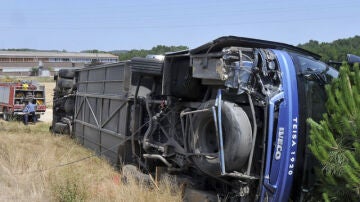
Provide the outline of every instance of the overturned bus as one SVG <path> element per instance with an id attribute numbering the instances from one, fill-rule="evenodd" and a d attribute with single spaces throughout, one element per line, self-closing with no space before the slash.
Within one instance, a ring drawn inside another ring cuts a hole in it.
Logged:
<path id="1" fill-rule="evenodd" d="M 306 123 L 307 118 L 319 119 L 325 110 L 324 103 L 326 99 L 324 85 L 337 76 L 338 72 L 319 60 L 320 56 L 302 49 L 282 43 L 231 36 L 219 38 L 194 49 L 166 54 L 162 57 L 137 58 L 112 64 L 93 66 L 74 71 L 68 70 L 60 71 L 56 79 L 58 84 L 55 90 L 53 132 L 70 133 L 81 144 L 107 157 L 110 161 L 119 165 L 128 164 L 135 164 L 147 172 L 154 172 L 157 167 L 163 167 L 170 173 L 186 180 L 195 195 L 217 200 L 250 201 L 269 201 L 306 200 L 315 181 L 313 168 L 314 160 L 307 148 L 309 140 L 309 127 Z"/>

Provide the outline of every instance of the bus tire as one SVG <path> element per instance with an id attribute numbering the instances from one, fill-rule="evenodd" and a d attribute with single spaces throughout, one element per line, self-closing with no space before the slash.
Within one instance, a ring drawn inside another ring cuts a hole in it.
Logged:
<path id="1" fill-rule="evenodd" d="M 60 69 L 58 75 L 62 78 L 73 79 L 75 75 L 75 70 L 71 69 Z"/>

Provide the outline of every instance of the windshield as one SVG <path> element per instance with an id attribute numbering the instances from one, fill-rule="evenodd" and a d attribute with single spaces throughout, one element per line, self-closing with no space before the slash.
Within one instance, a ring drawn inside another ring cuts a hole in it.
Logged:
<path id="1" fill-rule="evenodd" d="M 320 82 L 320 84 L 326 84 L 330 82 L 333 78 L 337 78 L 339 73 L 338 72 L 338 71 L 324 63 L 318 60 L 313 59 L 312 57 L 292 53 L 289 55 L 291 55 L 295 64 L 296 64 L 298 73 L 299 73 L 304 76 L 305 79 Z"/>

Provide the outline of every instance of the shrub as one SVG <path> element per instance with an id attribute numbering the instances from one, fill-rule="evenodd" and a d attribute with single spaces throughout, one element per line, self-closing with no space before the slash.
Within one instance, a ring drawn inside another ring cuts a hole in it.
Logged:
<path id="1" fill-rule="evenodd" d="M 321 166 L 317 175 L 320 182 L 319 190 L 322 194 L 322 198 L 326 201 L 360 201 L 360 118 L 360 73 L 358 64 L 350 71 L 349 65 L 343 65 L 340 69 L 340 73 L 339 78 L 333 80 L 331 84 L 326 86 L 326 90 L 328 98 L 326 105 L 327 113 L 323 115 L 323 119 L 318 123 L 310 119 L 307 121 L 311 126 L 310 136 L 311 142 L 309 147 L 313 154 L 320 162 Z"/>

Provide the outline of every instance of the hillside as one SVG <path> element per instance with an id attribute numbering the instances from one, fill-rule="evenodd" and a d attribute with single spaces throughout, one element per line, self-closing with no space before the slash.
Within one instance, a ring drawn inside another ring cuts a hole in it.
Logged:
<path id="1" fill-rule="evenodd" d="M 119 54 L 117 54 L 114 52 L 112 53 L 119 56 L 119 60 L 126 60 L 130 59 L 134 57 L 144 57 L 147 55 L 152 55 L 163 54 L 167 52 L 174 52 L 188 49 L 188 47 L 184 46 L 172 46 L 158 45 L 149 50 L 142 49 L 140 50 L 135 49 L 125 52 L 123 52 Z"/>
<path id="2" fill-rule="evenodd" d="M 305 49 L 318 54 L 322 56 L 322 60 L 326 62 L 330 60 L 335 61 L 345 61 L 346 59 L 346 54 L 351 53 L 351 54 L 360 55 L 360 36 L 356 36 L 344 39 L 339 39 L 332 42 L 320 42 L 315 40 L 311 40 L 308 42 L 304 44 L 299 44 L 298 47 Z"/>
<path id="3" fill-rule="evenodd" d="M 186 46 L 172 46 L 158 45 L 149 50 L 145 49 L 141 49 L 123 50 L 115 50 L 106 52 L 106 51 L 99 50 L 95 49 L 91 50 L 84 50 L 80 52 L 87 53 L 110 53 L 118 56 L 120 61 L 124 60 L 128 60 L 134 57 L 145 57 L 148 55 L 156 55 L 163 54 L 169 52 L 174 52 L 188 49 L 188 47 Z"/>

